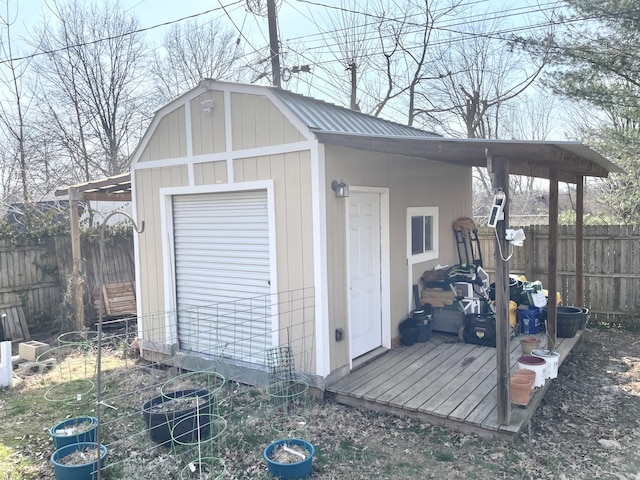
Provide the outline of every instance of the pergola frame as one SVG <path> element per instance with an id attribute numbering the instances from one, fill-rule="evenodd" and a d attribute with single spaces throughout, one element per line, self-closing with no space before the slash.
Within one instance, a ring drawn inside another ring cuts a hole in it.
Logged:
<path id="1" fill-rule="evenodd" d="M 73 298 L 75 317 L 75 324 L 78 329 L 83 329 L 85 320 L 81 275 L 81 255 L 80 228 L 78 210 L 78 204 L 82 201 L 119 201 L 124 202 L 132 200 L 130 174 L 127 173 L 99 180 L 66 187 L 56 190 L 55 195 L 59 196 L 68 195 L 69 199 L 72 247 L 72 256 L 73 262 L 72 271 Z"/>

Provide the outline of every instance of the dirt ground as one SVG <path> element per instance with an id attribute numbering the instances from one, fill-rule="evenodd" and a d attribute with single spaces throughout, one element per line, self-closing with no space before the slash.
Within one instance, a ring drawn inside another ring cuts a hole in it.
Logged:
<path id="1" fill-rule="evenodd" d="M 553 381 L 531 423 L 531 434 L 511 442 L 483 439 L 473 435 L 460 434 L 409 419 L 381 414 L 327 402 L 309 404 L 305 414 L 307 423 L 306 436 L 316 448 L 312 479 L 462 479 L 493 479 L 498 478 L 544 480 L 595 479 L 640 480 L 640 334 L 608 330 L 588 330 L 579 344 L 561 366 L 558 379 Z M 261 453 L 269 433 L 260 431 L 258 415 L 246 415 L 240 420 L 229 417 L 228 437 L 220 443 L 220 453 L 228 467 L 224 479 L 270 479 Z M 171 464 L 168 449 L 143 450 L 137 441 L 115 447 L 109 458 L 119 464 L 119 468 L 106 471 L 105 479 L 126 478 L 161 480 L 178 478 L 180 466 Z M 47 454 L 33 454 L 51 447 L 42 432 L 36 432 L 31 443 L 16 453 L 16 458 L 30 457 L 34 464 L 27 474 L 9 473 L 9 479 L 54 478 Z M 234 423 L 243 424 L 245 429 L 240 432 L 231 428 Z M 4 401 L 0 390 L 0 418 Z M 135 414 L 130 422 L 139 422 Z"/>

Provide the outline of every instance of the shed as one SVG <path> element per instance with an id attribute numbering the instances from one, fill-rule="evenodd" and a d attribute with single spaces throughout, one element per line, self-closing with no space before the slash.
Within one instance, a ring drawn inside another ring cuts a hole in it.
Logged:
<path id="1" fill-rule="evenodd" d="M 497 185 L 507 187 L 508 173 L 550 178 L 557 191 L 557 180 L 582 184 L 583 176 L 603 176 L 618 169 L 598 154 L 577 142 L 534 142 L 449 139 L 276 88 L 204 80 L 199 86 L 159 109 L 134 154 L 130 173 L 135 219 L 146 221 L 146 233 L 135 237 L 139 327 L 145 357 L 158 358 L 181 354 L 203 358 L 222 358 L 237 365 L 269 366 L 266 351 L 279 345 L 291 345 L 318 388 L 345 375 L 372 356 L 398 345 L 398 325 L 412 309 L 412 287 L 427 268 L 458 262 L 451 226 L 456 219 L 472 215 L 472 166 L 487 166 L 496 173 Z M 499 283 L 507 284 L 502 271 L 497 273 L 499 299 L 502 294 Z M 506 311 L 498 311 L 498 320 L 506 324 Z"/>

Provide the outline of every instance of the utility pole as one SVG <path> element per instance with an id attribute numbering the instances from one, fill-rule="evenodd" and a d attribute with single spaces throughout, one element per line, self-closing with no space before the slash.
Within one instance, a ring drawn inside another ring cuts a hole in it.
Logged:
<path id="1" fill-rule="evenodd" d="M 350 108 L 355 111 L 360 111 L 357 103 L 357 88 L 356 83 L 357 79 L 356 64 L 354 60 L 349 65 L 347 69 L 351 71 L 351 91 Z"/>
<path id="2" fill-rule="evenodd" d="M 279 88 L 281 87 L 280 66 L 280 60 L 279 43 L 277 27 L 277 17 L 275 0 L 267 0 L 267 8 L 270 46 L 272 71 L 273 85 Z"/>

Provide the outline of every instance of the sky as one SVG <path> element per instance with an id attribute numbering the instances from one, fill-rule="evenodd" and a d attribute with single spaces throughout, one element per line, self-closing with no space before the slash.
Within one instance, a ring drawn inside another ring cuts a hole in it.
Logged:
<path id="1" fill-rule="evenodd" d="M 247 8 L 248 4 L 263 6 L 267 4 L 265 0 L 120 0 L 121 7 L 137 16 L 143 29 L 149 29 L 146 34 L 148 39 L 159 43 L 163 34 L 171 26 L 163 25 L 194 15 L 201 22 L 216 19 L 222 20 L 233 30 L 237 30 L 246 44 L 257 49 L 268 45 L 268 28 L 266 18 L 251 14 Z M 341 0 L 276 0 L 278 5 L 279 31 L 281 41 L 284 45 L 301 37 L 308 36 L 317 31 L 315 23 L 319 17 L 326 16 L 331 10 L 324 5 L 339 7 Z M 506 2 L 502 0 L 464 0 L 473 5 L 474 11 L 485 11 L 489 12 L 507 9 L 508 13 L 502 16 L 508 26 L 518 26 L 532 21 L 532 10 L 536 8 L 544 9 L 553 4 L 558 4 L 560 0 L 520 0 L 516 2 Z M 28 37 L 34 26 L 46 18 L 46 8 L 47 0 L 3 0 L 8 4 L 9 16 L 13 21 L 19 36 Z M 367 0 L 359 0 L 360 6 L 352 8 L 356 10 L 366 10 Z M 26 54 L 30 53 L 28 46 L 24 46 L 22 53 Z M 539 3 L 543 7 L 536 7 Z"/>
<path id="2" fill-rule="evenodd" d="M 150 44 L 160 49 L 162 37 L 175 22 L 185 22 L 187 17 L 194 17 L 201 23 L 213 20 L 221 20 L 231 30 L 237 33 L 246 53 L 257 51 L 266 53 L 268 43 L 268 27 L 266 17 L 252 14 L 246 6 L 250 5 L 265 8 L 266 0 L 120 0 L 120 6 L 137 16 L 141 28 L 146 30 L 145 37 Z M 282 67 L 293 67 L 292 62 L 302 64 L 306 61 L 312 64 L 313 73 L 293 75 L 289 85 L 283 83 L 283 87 L 334 103 L 343 103 L 336 96 L 336 89 L 322 79 L 322 63 L 313 66 L 313 61 L 319 59 L 319 52 L 326 51 L 327 37 L 318 34 L 317 21 L 339 12 L 340 0 L 275 0 L 278 5 L 278 25 L 283 54 Z M 462 24 L 479 19 L 479 13 L 504 12 L 492 14 L 501 19 L 500 31 L 525 33 L 520 29 L 544 20 L 544 12 L 563 2 L 559 0 L 519 0 L 508 2 L 501 0 L 463 0 L 474 9 L 466 13 L 461 13 L 459 18 L 448 20 L 444 23 L 445 29 L 458 30 Z M 17 37 L 27 38 L 46 15 L 47 0 L 5 0 L 8 4 L 9 16 L 14 22 Z M 34 52 L 33 44 L 23 40 L 14 51 L 19 55 L 28 55 Z M 343 0 L 343 4 L 359 11 L 367 9 L 368 0 L 355 0 L 349 3 Z M 436 5 L 442 5 L 450 0 L 438 0 Z M 327 62 L 336 62 L 335 58 L 325 58 Z M 263 69 L 268 70 L 267 62 Z M 543 13 L 535 13 L 540 9 Z"/>

